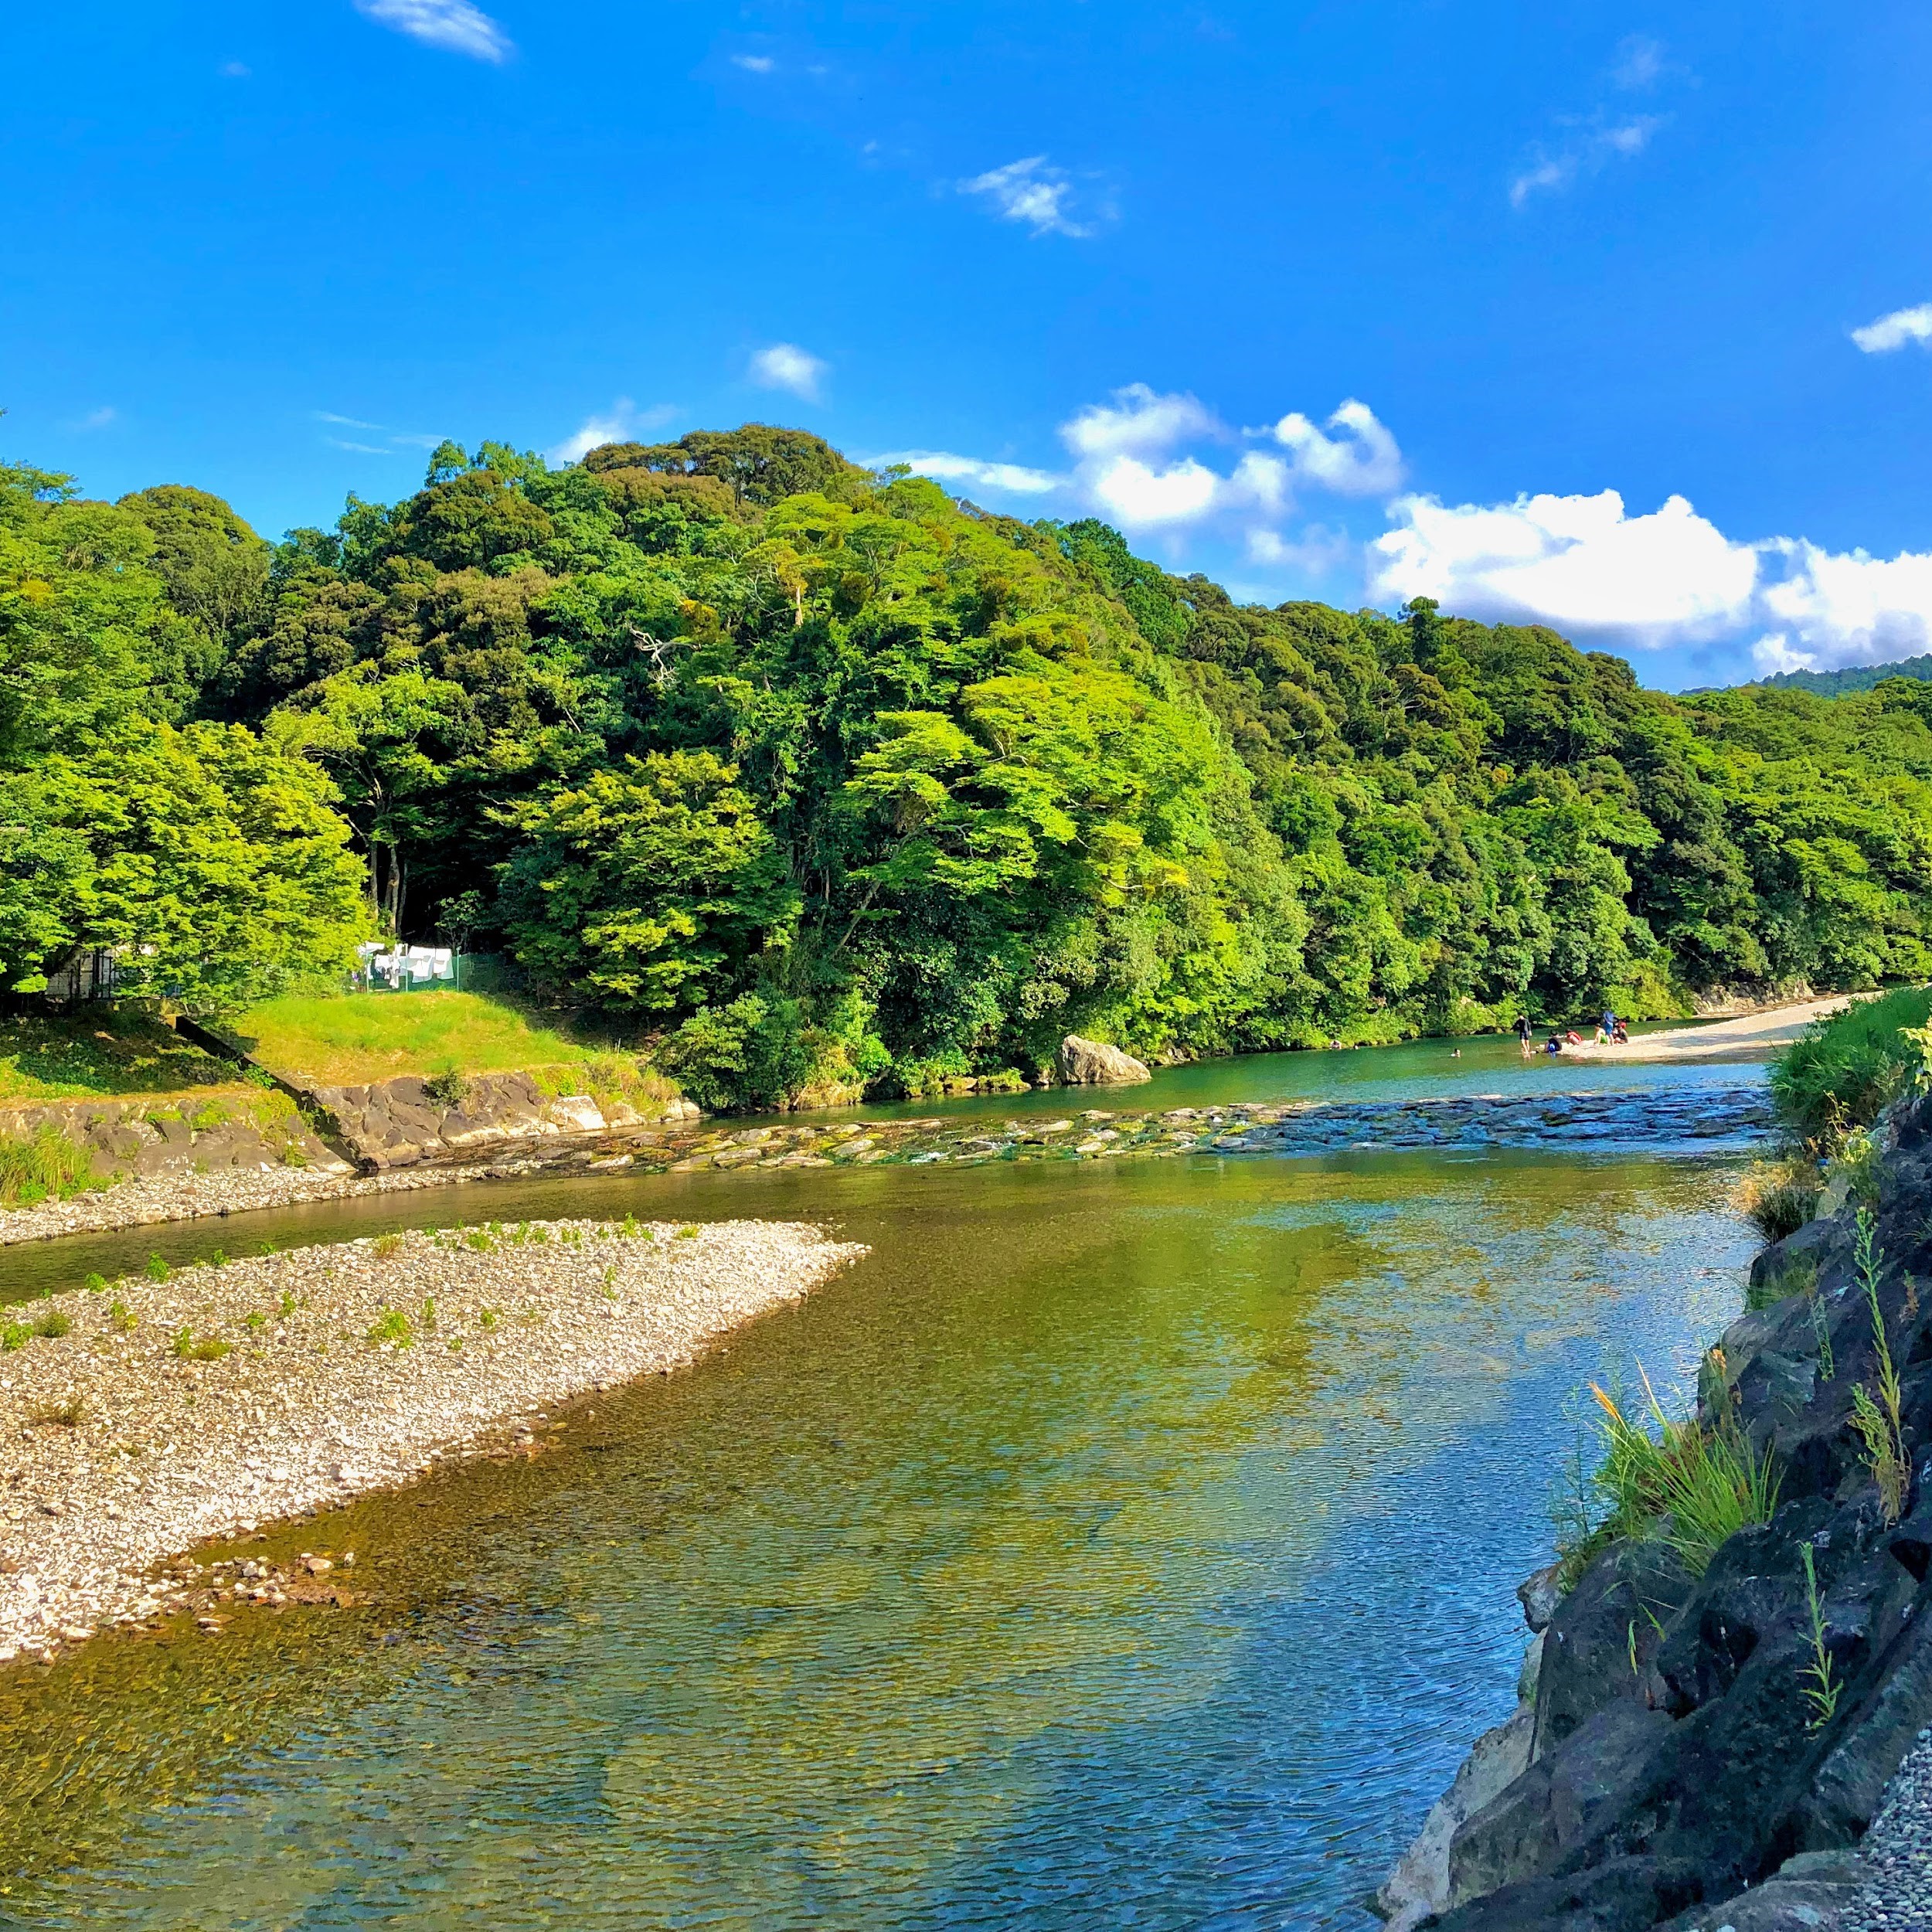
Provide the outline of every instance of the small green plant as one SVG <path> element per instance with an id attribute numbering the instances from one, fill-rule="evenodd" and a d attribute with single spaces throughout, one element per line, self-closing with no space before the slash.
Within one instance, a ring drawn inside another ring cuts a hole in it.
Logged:
<path id="1" fill-rule="evenodd" d="M 145 1272 L 150 1279 L 158 1283 L 165 1282 L 168 1279 L 172 1271 L 168 1264 L 158 1252 L 151 1252 L 145 1266 Z"/>
<path id="2" fill-rule="evenodd" d="M 225 1267 L 230 1260 L 223 1249 L 216 1248 L 209 1257 L 209 1265 L 216 1268 Z"/>
<path id="3" fill-rule="evenodd" d="M 1657 1536 L 1672 1549 L 1691 1575 L 1701 1576 L 1716 1550 L 1735 1532 L 1749 1524 L 1767 1522 L 1775 1509 L 1780 1481 L 1768 1451 L 1755 1452 L 1728 1413 L 1711 1430 L 1702 1429 L 1694 1417 L 1674 1423 L 1666 1417 L 1645 1376 L 1644 1389 L 1655 1434 L 1628 1417 L 1612 1396 L 1594 1383 L 1590 1392 L 1602 1413 L 1599 1425 L 1602 1459 L 1590 1485 L 1609 1504 L 1608 1515 L 1597 1522 L 1587 1513 L 1573 1526 L 1563 1556 L 1566 1577 L 1572 1582 L 1590 1555 L 1620 1537 Z"/>
<path id="4" fill-rule="evenodd" d="M 403 1236 L 399 1233 L 389 1233 L 378 1237 L 373 1243 L 373 1252 L 377 1257 L 386 1259 L 393 1256 L 400 1250 L 403 1245 Z"/>
<path id="5" fill-rule="evenodd" d="M 614 1264 L 606 1265 L 603 1273 L 601 1285 L 603 1295 L 609 1300 L 616 1301 L 620 1298 L 615 1284 L 616 1268 Z"/>
<path id="6" fill-rule="evenodd" d="M 1745 1300 L 1747 1309 L 1755 1311 L 1767 1309 L 1796 1294 L 1811 1294 L 1816 1289 L 1818 1266 L 1815 1254 L 1786 1259 L 1781 1267 L 1767 1275 L 1761 1282 L 1747 1285 Z"/>
<path id="7" fill-rule="evenodd" d="M 420 1325 L 426 1332 L 434 1333 L 437 1327 L 437 1313 L 434 1299 L 433 1296 L 425 1298 L 419 1318 Z"/>
<path id="8" fill-rule="evenodd" d="M 702 1233 L 701 1228 L 697 1225 L 688 1224 L 678 1229 L 675 1238 L 681 1240 L 692 1240 L 699 1238 Z"/>
<path id="9" fill-rule="evenodd" d="M 1800 1546 L 1800 1556 L 1806 1580 L 1811 1634 L 1811 1658 L 1800 1672 L 1804 1682 L 1803 1696 L 1811 1713 L 1806 1728 L 1815 1732 L 1825 1727 L 1834 1716 L 1842 1686 L 1835 1673 L 1833 1662 L 1825 1641 L 1825 1628 L 1817 1583 L 1812 1546 L 1808 1542 Z"/>
<path id="10" fill-rule="evenodd" d="M 464 1346 L 461 1337 L 451 1337 L 447 1345 L 451 1352 L 460 1352 Z"/>
<path id="11" fill-rule="evenodd" d="M 1812 1220 L 1822 1187 L 1815 1162 L 1798 1156 L 1753 1167 L 1739 1182 L 1733 1196 L 1736 1206 L 1768 1243 L 1781 1240 Z"/>
<path id="12" fill-rule="evenodd" d="M 25 1141 L 0 1139 L 0 1205 L 29 1206 L 50 1198 L 64 1199 L 77 1192 L 106 1187 L 111 1182 L 92 1173 L 92 1154 L 49 1125 L 44 1125 Z"/>
<path id="13" fill-rule="evenodd" d="M 464 1244 L 474 1251 L 485 1253 L 494 1251 L 498 1244 L 486 1228 L 469 1230 L 464 1237 Z"/>
<path id="14" fill-rule="evenodd" d="M 221 1359 L 231 1352 L 231 1344 L 216 1338 L 196 1338 L 188 1326 L 185 1325 L 177 1331 L 172 1345 L 172 1353 L 177 1357 L 185 1359 L 206 1362 Z"/>
<path id="15" fill-rule="evenodd" d="M 400 1309 L 387 1309 L 367 1331 L 366 1338 L 371 1345 L 392 1344 L 399 1349 L 411 1347 L 416 1338 L 407 1313 Z"/>
<path id="16" fill-rule="evenodd" d="M 1864 1445 L 1866 1462 L 1877 1485 L 1885 1522 L 1889 1526 L 1903 1515 L 1909 1470 L 1904 1448 L 1900 1381 L 1891 1352 L 1879 1293 L 1884 1253 L 1874 1247 L 1876 1220 L 1869 1209 L 1859 1209 L 1854 1233 L 1855 1267 L 1866 1294 L 1873 1328 L 1876 1398 L 1862 1384 L 1854 1388 L 1852 1425 Z"/>
<path id="17" fill-rule="evenodd" d="M 257 1310 L 250 1311 L 244 1319 L 244 1325 L 252 1332 L 258 1332 L 267 1326 L 269 1318 L 264 1311 Z"/>
<path id="18" fill-rule="evenodd" d="M 479 1326 L 486 1332 L 494 1329 L 498 1325 L 500 1318 L 498 1311 L 491 1308 L 484 1308 L 480 1313 L 478 1318 Z"/>
<path id="19" fill-rule="evenodd" d="M 90 1272 L 85 1278 L 83 1285 L 88 1292 L 97 1294 L 106 1292 L 110 1286 L 105 1277 L 97 1272 Z"/>
<path id="20" fill-rule="evenodd" d="M 137 1319 L 122 1300 L 117 1298 L 111 1303 L 109 1312 L 110 1324 L 115 1332 L 124 1335 L 133 1333 L 138 1325 Z"/>
<path id="21" fill-rule="evenodd" d="M 78 1397 L 70 1397 L 61 1402 L 45 1406 L 33 1411 L 29 1417 L 30 1422 L 43 1426 L 76 1428 L 86 1419 L 85 1403 Z"/>
<path id="22" fill-rule="evenodd" d="M 637 1239 L 641 1231 L 641 1226 L 633 1213 L 628 1213 L 618 1230 L 625 1239 L 632 1240 Z"/>
<path id="23" fill-rule="evenodd" d="M 40 1316 L 32 1325 L 34 1334 L 44 1338 L 57 1338 L 66 1336 L 71 1330 L 71 1321 L 65 1312 L 51 1309 Z"/>
<path id="24" fill-rule="evenodd" d="M 284 1318 L 292 1317 L 297 1311 L 297 1299 L 292 1290 L 284 1290 L 280 1298 L 278 1310 L 280 1315 Z"/>
<path id="25" fill-rule="evenodd" d="M 1810 1314 L 1818 1355 L 1819 1380 L 1830 1382 L 1835 1375 L 1835 1355 L 1829 1330 L 1828 1311 L 1815 1275 L 1808 1296 Z"/>
<path id="26" fill-rule="evenodd" d="M 468 1097 L 471 1084 L 464 1075 L 453 1067 L 427 1077 L 423 1083 L 425 1095 L 439 1106 L 451 1108 L 461 1107 Z"/>
<path id="27" fill-rule="evenodd" d="M 0 1326 L 0 1350 L 12 1352 L 22 1347 L 31 1338 L 32 1331 L 26 1324 L 10 1320 Z"/>

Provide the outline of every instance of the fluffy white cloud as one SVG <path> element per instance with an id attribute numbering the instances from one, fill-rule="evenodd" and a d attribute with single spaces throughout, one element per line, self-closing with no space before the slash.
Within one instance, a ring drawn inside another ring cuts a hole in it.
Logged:
<path id="1" fill-rule="evenodd" d="M 502 63 L 513 50 L 513 43 L 497 22 L 466 0 L 353 0 L 359 11 L 376 22 L 429 45 L 493 63 Z"/>
<path id="2" fill-rule="evenodd" d="M 1213 508 L 1226 485 L 1221 477 L 1190 456 L 1157 468 L 1124 454 L 1108 459 L 1090 480 L 1091 493 L 1099 505 L 1123 525 L 1132 529 L 1195 522 Z"/>
<path id="3" fill-rule="evenodd" d="M 771 56 L 749 54 L 734 54 L 730 56 L 732 64 L 746 71 L 760 75 L 770 74 L 775 70 L 777 63 Z"/>
<path id="4" fill-rule="evenodd" d="M 1003 219 L 1025 223 L 1036 235 L 1054 233 L 1074 238 L 1090 237 L 1095 231 L 1094 225 L 1075 220 L 1070 206 L 1073 193 L 1073 184 L 1063 170 L 1049 165 L 1045 155 L 1019 159 L 956 184 L 960 193 L 988 197 Z"/>
<path id="5" fill-rule="evenodd" d="M 784 390 L 808 401 L 819 400 L 821 380 L 829 370 L 829 364 L 793 343 L 781 342 L 756 350 L 750 358 L 747 372 L 750 379 L 761 387 Z"/>
<path id="6" fill-rule="evenodd" d="M 1063 487 L 1068 479 L 1052 473 L 1005 462 L 984 461 L 943 451 L 910 451 L 886 453 L 867 459 L 868 466 L 881 470 L 902 464 L 918 474 L 944 482 L 961 482 L 996 491 L 1025 495 L 1048 493 Z"/>
<path id="7" fill-rule="evenodd" d="M 1404 466 L 1395 438 L 1364 403 L 1349 398 L 1329 417 L 1325 427 L 1342 433 L 1332 438 L 1298 411 L 1283 417 L 1271 432 L 1276 440 L 1294 452 L 1295 474 L 1333 494 L 1362 496 L 1387 494 L 1402 481 Z"/>
<path id="8" fill-rule="evenodd" d="M 1766 587 L 1761 599 L 1764 613 L 1779 628 L 1757 646 L 1760 667 L 1775 658 L 1774 668 L 1883 663 L 1932 650 L 1932 555 L 1904 553 L 1889 560 L 1875 558 L 1862 549 L 1834 553 L 1803 539 L 1777 539 L 1763 546 L 1787 564 L 1787 575 Z"/>
<path id="9" fill-rule="evenodd" d="M 674 405 L 659 404 L 640 410 L 629 398 L 620 398 L 607 412 L 590 415 L 575 432 L 544 453 L 552 464 L 566 464 L 579 461 L 590 450 L 606 444 L 631 440 L 643 432 L 662 427 L 677 414 Z"/>
<path id="10" fill-rule="evenodd" d="M 1114 392 L 1111 403 L 1090 405 L 1061 427 L 1061 438 L 1078 458 L 1099 459 L 1123 453 L 1148 454 L 1164 451 L 1192 437 L 1225 436 L 1226 431 L 1216 417 L 1190 393 L 1160 394 L 1145 383 L 1134 383 Z"/>
<path id="11" fill-rule="evenodd" d="M 1732 542 L 1678 495 L 1649 515 L 1629 516 L 1618 493 L 1607 490 L 1594 496 L 1537 495 L 1502 505 L 1447 505 L 1431 496 L 1410 495 L 1389 506 L 1397 526 L 1371 544 L 1371 596 L 1389 604 L 1427 595 L 1461 614 L 1520 622 L 1543 622 L 1582 638 L 1609 638 L 1638 648 L 1708 640 L 1740 627 L 1750 617 L 1760 567 L 1757 548 Z"/>
<path id="12" fill-rule="evenodd" d="M 1914 342 L 1922 345 L 1932 342 L 1932 302 L 1893 311 L 1851 332 L 1851 338 L 1861 350 L 1869 354 L 1890 352 Z"/>

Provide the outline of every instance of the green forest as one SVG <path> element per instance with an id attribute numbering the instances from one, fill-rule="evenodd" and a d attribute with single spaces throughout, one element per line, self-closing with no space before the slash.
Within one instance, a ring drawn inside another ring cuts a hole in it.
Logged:
<path id="1" fill-rule="evenodd" d="M 390 505 L 351 499 L 336 526 L 265 541 L 218 497 L 178 484 L 91 502 L 62 475 L 0 468 L 0 973 L 28 995 L 81 947 L 115 948 L 126 986 L 213 1013 L 293 985 L 337 981 L 359 940 L 379 934 L 508 954 L 542 995 L 599 1012 L 708 1104 L 767 1104 L 810 1090 L 929 1094 L 963 1074 L 1031 1073 L 1073 1030 L 1151 1058 L 1462 1032 L 1597 1009 L 1662 1015 L 1710 987 L 1843 988 L 1932 974 L 1932 683 L 1896 679 L 1838 699 L 1764 686 L 1677 698 L 1640 689 L 1629 666 L 1540 628 L 1481 625 L 1419 602 L 1397 616 L 1298 602 L 1259 608 L 1134 556 L 1112 528 L 988 515 L 914 476 L 862 470 L 805 433 L 754 425 L 659 445 L 609 444 L 562 468 L 498 444 L 438 449 L 420 490 Z"/>

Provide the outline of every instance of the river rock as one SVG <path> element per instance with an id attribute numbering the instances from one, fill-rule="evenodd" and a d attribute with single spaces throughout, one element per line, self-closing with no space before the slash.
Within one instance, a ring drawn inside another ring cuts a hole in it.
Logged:
<path id="1" fill-rule="evenodd" d="M 1126 1084 L 1146 1081 L 1153 1077 L 1146 1064 L 1114 1046 L 1070 1034 L 1063 1038 L 1056 1055 L 1056 1073 L 1063 1085 Z"/>
<path id="2" fill-rule="evenodd" d="M 1560 1565 L 1553 1562 L 1534 1573 L 1518 1586 L 1516 1594 L 1522 1607 L 1526 1622 L 1531 1632 L 1539 1634 L 1546 1630 L 1555 1614 L 1562 1594 L 1559 1584 Z"/>

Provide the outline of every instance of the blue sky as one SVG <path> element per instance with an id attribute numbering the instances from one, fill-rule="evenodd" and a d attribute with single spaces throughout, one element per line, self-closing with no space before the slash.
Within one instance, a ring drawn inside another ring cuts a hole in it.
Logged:
<path id="1" fill-rule="evenodd" d="M 1871 662 L 1931 648 L 1932 111 L 1926 94 L 1932 13 L 1901 4 L 1566 6 L 982 0 L 973 5 L 705 5 L 702 0 L 99 1 L 90 8 L 14 9 L 1 26 L 8 237 L 0 267 L 0 450 L 77 474 L 93 494 L 182 480 L 220 492 L 267 532 L 334 519 L 347 492 L 389 499 L 417 483 L 427 443 L 492 437 L 564 454 L 599 434 L 665 434 L 754 418 L 804 425 L 859 457 L 909 457 L 981 503 L 1029 515 L 1105 515 L 1170 568 L 1206 570 L 1248 597 L 1394 604 L 1423 591 L 1470 615 L 1540 620 L 1633 658 L 1647 682 L 1678 685 L 1794 662 Z"/>

